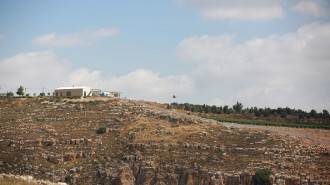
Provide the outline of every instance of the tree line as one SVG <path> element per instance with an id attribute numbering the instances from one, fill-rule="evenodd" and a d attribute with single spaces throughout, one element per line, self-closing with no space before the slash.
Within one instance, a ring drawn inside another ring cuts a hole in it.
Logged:
<path id="1" fill-rule="evenodd" d="M 329 112 L 326 109 L 321 112 L 317 112 L 314 108 L 309 112 L 304 111 L 300 109 L 293 109 L 288 107 L 282 108 L 280 107 L 275 109 L 273 108 L 266 108 L 248 107 L 243 109 L 243 103 L 238 102 L 231 107 L 227 105 L 221 106 L 212 106 L 204 104 L 203 105 L 184 103 L 177 103 L 175 102 L 170 104 L 166 104 L 167 109 L 180 109 L 192 112 L 219 114 L 245 114 L 250 113 L 248 114 L 253 114 L 257 117 L 262 117 L 279 116 L 285 119 L 289 115 L 295 116 L 301 119 L 305 119 L 316 118 L 325 119 L 330 118 Z"/>
<path id="2" fill-rule="evenodd" d="M 23 85 L 22 87 L 21 85 L 17 90 L 16 94 L 20 97 L 24 97 L 24 94 L 25 96 L 26 97 L 30 97 L 30 94 L 28 93 L 25 94 L 24 89 Z M 14 93 L 10 91 L 11 92 L 7 92 L 6 95 L 8 98 L 13 97 L 14 97 Z M 42 97 L 47 95 L 43 92 L 41 92 L 38 96 Z M 50 95 L 49 91 L 48 93 L 47 93 L 49 97 Z M 36 96 L 36 93 L 34 93 L 33 96 Z"/>

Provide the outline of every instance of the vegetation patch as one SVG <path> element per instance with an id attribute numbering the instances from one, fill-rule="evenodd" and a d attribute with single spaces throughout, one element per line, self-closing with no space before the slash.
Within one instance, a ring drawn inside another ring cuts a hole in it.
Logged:
<path id="1" fill-rule="evenodd" d="M 301 128 L 305 128 L 324 129 L 329 129 L 330 131 L 330 124 L 324 123 L 307 123 L 295 122 L 297 123 L 285 122 L 268 121 L 260 120 L 248 120 L 244 119 L 228 118 L 222 118 L 208 117 L 204 117 L 210 119 L 211 119 L 222 122 L 227 122 L 245 124 L 251 124 L 256 125 L 273 126 L 288 127 Z"/>
<path id="2" fill-rule="evenodd" d="M 106 133 L 106 128 L 105 127 L 102 127 L 98 128 L 96 132 L 97 134 L 101 134 Z"/>
<path id="3" fill-rule="evenodd" d="M 175 102 L 170 104 L 165 104 L 162 106 L 166 106 L 167 109 L 177 109 L 183 111 L 187 111 L 186 114 L 191 114 L 224 118 L 229 118 L 248 119 L 257 120 L 282 122 L 287 123 L 287 122 L 294 123 L 298 123 L 300 124 L 293 127 L 301 127 L 301 123 L 307 123 L 302 128 L 309 128 L 309 123 L 326 123 L 330 124 L 330 113 L 326 110 L 321 111 L 323 112 L 318 112 L 313 109 L 309 112 L 304 111 L 300 109 L 294 109 L 287 107 L 283 108 L 279 107 L 275 109 L 273 108 L 266 108 L 248 107 L 244 108 L 242 103 L 238 102 L 231 107 L 227 105 L 221 106 L 212 106 L 204 104 L 205 105 L 198 105 L 186 103 L 182 104 L 176 103 Z M 313 124 L 311 128 L 318 128 L 318 126 L 324 127 L 322 125 L 313 126 Z"/>
<path id="4" fill-rule="evenodd" d="M 271 171 L 270 169 L 258 169 L 255 173 L 255 174 L 252 178 L 253 184 L 256 185 L 271 185 L 271 180 L 270 176 L 272 172 Z"/>

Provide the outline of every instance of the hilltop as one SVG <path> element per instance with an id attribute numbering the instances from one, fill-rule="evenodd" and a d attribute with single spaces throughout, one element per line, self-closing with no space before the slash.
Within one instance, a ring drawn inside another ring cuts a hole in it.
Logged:
<path id="1" fill-rule="evenodd" d="M 329 150 L 329 145 L 315 142 L 302 137 L 297 137 L 256 128 L 244 128 L 222 125 L 212 121 L 147 105 L 143 103 L 124 99 L 96 98 L 74 99 L 57 99 L 46 97 L 42 98 L 30 98 L 0 99 L 0 151 L 0 173 L 23 175 L 30 175 L 37 179 L 42 179 L 54 182 L 65 182 L 69 184 L 196 184 L 252 184 L 252 177 L 258 168 L 267 168 L 272 170 L 272 181 L 276 184 L 330 184 L 328 171 L 330 165 Z M 329 141 L 330 130 L 308 129 L 303 129 L 306 133 L 311 132 Z M 291 128 L 292 132 L 300 130 Z"/>

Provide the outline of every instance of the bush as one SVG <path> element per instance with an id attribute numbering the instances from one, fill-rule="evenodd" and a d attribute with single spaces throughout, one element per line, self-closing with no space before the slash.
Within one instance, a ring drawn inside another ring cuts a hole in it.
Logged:
<path id="1" fill-rule="evenodd" d="M 106 128 L 105 127 L 102 127 L 98 128 L 96 132 L 97 134 L 101 134 L 106 133 Z"/>
<path id="2" fill-rule="evenodd" d="M 256 185 L 271 185 L 271 181 L 270 177 L 271 173 L 272 173 L 270 169 L 258 169 L 255 173 L 255 174 L 252 178 L 253 184 Z"/>
<path id="3" fill-rule="evenodd" d="M 255 111 L 255 116 L 258 117 L 262 116 L 261 115 L 261 114 L 258 110 L 256 113 Z"/>
<path id="4" fill-rule="evenodd" d="M 69 174 L 65 176 L 65 182 L 71 183 L 70 182 L 73 177 L 73 176 Z"/>
<path id="5" fill-rule="evenodd" d="M 13 92 L 7 92 L 7 97 L 10 98 L 14 96 Z"/>
<path id="6" fill-rule="evenodd" d="M 20 96 L 23 96 L 24 94 L 24 87 L 22 86 L 20 86 L 17 90 L 16 94 Z"/>
<path id="7" fill-rule="evenodd" d="M 305 117 L 306 116 L 302 113 L 299 113 L 298 116 L 299 119 L 304 119 Z"/>
<path id="8" fill-rule="evenodd" d="M 55 103 L 56 102 L 61 102 L 62 99 L 60 97 L 56 97 Z"/>

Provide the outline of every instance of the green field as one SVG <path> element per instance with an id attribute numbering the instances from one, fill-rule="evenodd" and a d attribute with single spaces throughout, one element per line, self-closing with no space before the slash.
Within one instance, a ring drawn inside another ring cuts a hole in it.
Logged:
<path id="1" fill-rule="evenodd" d="M 329 129 L 330 131 L 330 124 L 328 123 L 314 123 L 290 122 L 278 122 L 272 121 L 254 120 L 239 119 L 231 118 L 223 118 L 207 117 L 203 117 L 206 118 L 211 119 L 222 122 L 227 122 L 243 124 L 261 125 L 268 126 L 275 126 L 284 127 L 303 128 L 324 129 Z"/>

